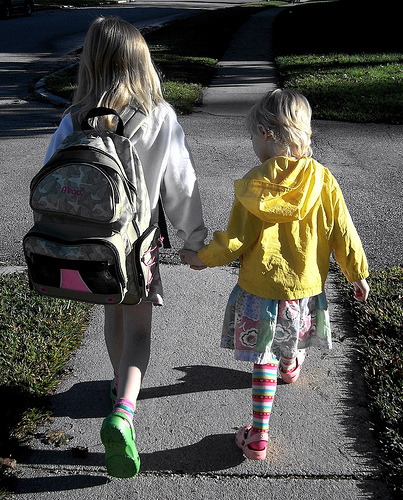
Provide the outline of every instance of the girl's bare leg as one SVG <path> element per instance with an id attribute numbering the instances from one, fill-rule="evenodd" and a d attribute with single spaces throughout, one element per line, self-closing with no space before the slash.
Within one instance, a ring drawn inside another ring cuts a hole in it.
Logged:
<path id="1" fill-rule="evenodd" d="M 115 373 L 119 379 L 117 399 L 123 398 L 136 402 L 140 389 L 141 383 L 148 365 L 150 353 L 152 306 L 151 302 L 142 302 L 135 306 L 125 305 L 105 306 L 105 339 L 110 359 Z"/>

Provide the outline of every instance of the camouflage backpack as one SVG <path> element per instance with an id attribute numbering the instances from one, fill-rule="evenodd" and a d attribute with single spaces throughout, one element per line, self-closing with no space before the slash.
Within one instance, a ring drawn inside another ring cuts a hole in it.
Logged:
<path id="1" fill-rule="evenodd" d="M 34 214 L 34 225 L 23 239 L 23 246 L 31 284 L 36 291 L 43 295 L 102 304 L 137 303 L 147 297 L 157 262 L 157 254 L 161 239 L 158 224 L 151 224 L 150 204 L 141 164 L 134 147 L 129 139 L 141 125 L 146 117 L 141 111 L 134 112 L 125 125 L 116 111 L 108 108 L 93 108 L 80 125 L 73 112 L 73 132 L 65 138 L 58 149 L 32 180 L 30 188 L 30 205 Z M 117 131 L 97 133 L 88 123 L 91 119 L 110 114 L 116 115 L 118 120 Z"/>

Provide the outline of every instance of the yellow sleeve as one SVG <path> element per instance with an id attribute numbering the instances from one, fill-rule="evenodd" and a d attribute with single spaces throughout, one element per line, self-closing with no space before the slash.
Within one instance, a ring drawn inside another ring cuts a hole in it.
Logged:
<path id="1" fill-rule="evenodd" d="M 212 241 L 198 252 L 199 257 L 206 266 L 211 267 L 226 265 L 235 260 L 244 253 L 247 248 L 259 237 L 263 224 L 261 220 L 247 211 L 237 199 L 235 199 L 230 215 L 227 230 L 224 232 L 215 232 Z"/>
<path id="2" fill-rule="evenodd" d="M 336 180 L 333 192 L 334 228 L 333 229 L 333 248 L 335 257 L 342 270 L 343 273 L 349 282 L 353 282 L 367 278 L 369 274 L 367 261 L 360 238 L 357 232 L 346 205 L 341 191 Z"/>

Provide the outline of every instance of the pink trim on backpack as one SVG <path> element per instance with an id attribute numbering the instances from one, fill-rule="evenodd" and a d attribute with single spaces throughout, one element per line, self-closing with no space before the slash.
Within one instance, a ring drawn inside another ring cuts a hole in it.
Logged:
<path id="1" fill-rule="evenodd" d="M 61 283 L 60 288 L 64 289 L 73 290 L 92 293 L 91 291 L 87 286 L 80 275 L 79 271 L 75 270 L 65 269 L 61 269 Z"/>

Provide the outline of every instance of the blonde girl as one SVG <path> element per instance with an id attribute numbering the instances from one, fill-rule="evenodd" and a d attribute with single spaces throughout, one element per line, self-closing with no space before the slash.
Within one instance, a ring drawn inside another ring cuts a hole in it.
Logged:
<path id="1" fill-rule="evenodd" d="M 148 47 L 141 33 L 129 23 L 112 18 L 98 18 L 93 22 L 88 31 L 80 60 L 78 79 L 78 85 L 72 103 L 79 108 L 78 119 L 83 119 L 90 109 L 99 106 L 105 106 L 116 110 L 121 113 L 125 111 L 128 106 L 137 108 L 146 114 L 150 114 L 153 108 L 159 104 L 165 102 L 162 95 L 160 80 L 152 62 Z M 115 126 L 111 122 L 111 115 L 104 118 L 104 127 L 113 130 Z"/>
<path id="2" fill-rule="evenodd" d="M 161 194 L 166 213 L 178 235 L 184 242 L 184 248 L 195 252 L 203 246 L 207 232 L 203 220 L 199 192 L 192 158 L 183 132 L 172 109 L 163 98 L 159 77 L 153 65 L 148 47 L 140 32 L 132 25 L 121 19 L 99 17 L 91 25 L 86 36 L 79 67 L 78 84 L 71 107 L 52 138 L 45 160 L 49 159 L 64 138 L 78 126 L 91 108 L 103 105 L 118 111 L 125 123 L 142 115 L 145 120 L 138 131 L 129 138 L 135 147 L 141 161 L 149 194 L 152 213 L 152 222 L 158 221 L 158 200 Z M 140 466 L 140 459 L 136 449 L 133 422 L 136 401 L 149 360 L 151 332 L 152 305 L 162 305 L 162 287 L 158 269 L 153 280 L 148 300 L 135 306 L 126 304 L 105 306 L 105 339 L 114 374 L 111 389 L 111 397 L 114 403 L 113 412 L 104 420 L 101 431 L 101 438 L 105 448 L 105 460 L 108 473 L 117 477 L 131 477 L 138 473 Z M 95 120 L 93 124 L 97 129 L 115 130 L 115 122 L 112 115 Z"/>
<path id="3" fill-rule="evenodd" d="M 253 149 L 262 164 L 252 169 L 241 179 L 235 181 L 235 197 L 226 232 L 215 232 L 213 240 L 196 254 L 182 251 L 182 262 L 190 264 L 193 269 L 225 265 L 238 258 L 241 264 L 238 282 L 230 296 L 225 314 L 221 346 L 234 350 L 236 359 L 253 362 L 252 391 L 252 424 L 241 428 L 236 436 L 236 443 L 250 459 L 262 460 L 266 458 L 270 414 L 276 389 L 278 369 L 284 383 L 296 383 L 305 357 L 305 349 L 310 347 L 331 348 L 330 328 L 324 287 L 329 268 L 330 255 L 333 250 L 342 271 L 354 287 L 356 300 L 365 300 L 370 292 L 366 280 L 368 269 L 366 258 L 359 238 L 344 202 L 339 186 L 330 172 L 311 157 L 311 108 L 305 97 L 295 91 L 278 89 L 265 95 L 251 110 L 247 117 L 247 123 L 252 139 Z"/>

